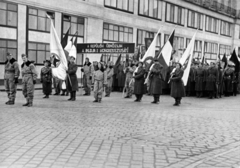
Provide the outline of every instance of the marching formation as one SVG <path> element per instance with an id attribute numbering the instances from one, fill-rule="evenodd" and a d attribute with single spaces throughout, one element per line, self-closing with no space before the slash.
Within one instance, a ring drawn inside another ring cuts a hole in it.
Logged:
<path id="1" fill-rule="evenodd" d="M 220 98 L 223 96 L 237 95 L 239 79 L 239 59 L 234 50 L 231 56 L 227 58 L 225 55 L 222 59 L 218 58 L 215 62 L 207 63 L 204 56 L 197 59 L 193 57 L 196 32 L 193 36 L 184 53 L 180 56 L 176 56 L 178 61 L 174 60 L 172 55 L 175 53 L 173 49 L 175 29 L 171 34 L 166 42 L 158 52 L 156 49 L 157 39 L 160 32 L 160 28 L 148 48 L 146 47 L 146 52 L 138 52 L 131 56 L 127 54 L 125 60 L 121 57 L 123 53 L 119 55 L 115 65 L 109 58 L 107 62 L 101 61 L 90 63 L 89 57 L 85 58 L 85 62 L 81 70 L 83 74 L 83 88 L 85 92 L 84 96 L 90 96 L 93 89 L 94 101 L 101 103 L 103 98 L 103 92 L 105 92 L 105 97 L 110 97 L 112 90 L 123 92 L 123 98 L 131 98 L 133 94 L 136 96 L 135 102 L 141 102 L 144 94 L 153 95 L 153 104 L 160 104 L 160 95 L 165 94 L 170 94 L 175 100 L 174 106 L 179 106 L 183 97 L 190 96 L 216 98 Z M 44 65 L 40 73 L 40 82 L 42 83 L 44 98 L 48 98 L 52 91 L 52 84 L 54 84 L 55 91 L 55 95 L 59 95 L 62 90 L 62 96 L 70 94 L 69 101 L 75 101 L 77 92 L 79 89 L 77 73 L 78 67 L 76 63 L 77 53 L 77 36 L 73 41 L 73 37 L 68 42 L 68 37 L 69 29 L 60 44 L 60 41 L 50 17 L 48 16 L 51 22 L 50 37 L 50 47 L 51 53 L 50 60 L 45 60 Z M 22 92 L 27 101 L 23 106 L 31 107 L 33 104 L 34 92 L 34 88 L 37 78 L 37 73 L 33 62 L 29 61 L 27 55 L 22 54 L 23 65 L 21 65 L 22 83 Z M 7 60 L 5 64 L 5 73 L 4 78 L 5 86 L 9 100 L 5 103 L 8 105 L 14 105 L 15 101 L 18 80 L 20 73 L 19 65 L 9 52 L 7 55 Z"/>
<path id="2" fill-rule="evenodd" d="M 112 61 L 106 63 L 102 61 L 92 64 L 88 58 L 85 59 L 85 63 L 81 70 L 83 73 L 83 88 L 85 92 L 84 96 L 90 96 L 93 89 L 94 102 L 101 102 L 105 90 L 105 97 L 110 97 L 112 90 L 123 92 L 124 98 L 131 98 L 133 94 L 136 96 L 135 102 L 140 102 L 142 99 L 144 94 L 153 96 L 153 102 L 150 103 L 158 104 L 160 101 L 160 95 L 164 94 L 168 94 L 175 99 L 174 106 L 179 106 L 181 103 L 181 99 L 186 96 L 207 97 L 211 99 L 238 95 L 237 94 L 239 79 L 240 79 L 239 74 L 235 70 L 235 64 L 224 56 L 223 60 L 219 60 L 216 62 L 212 62 L 209 66 L 205 61 L 192 61 L 187 84 L 185 87 L 182 79 L 184 72 L 184 66 L 179 62 L 171 62 L 171 66 L 168 67 L 166 78 L 165 76 L 165 72 L 162 65 L 157 58 L 153 59 L 151 66 L 146 62 L 136 61 L 133 56 L 124 62 L 120 61 L 122 56 L 120 54 L 115 66 Z M 58 66 L 58 60 L 53 59 L 44 61 L 44 66 L 41 70 L 40 75 L 40 82 L 42 83 L 44 98 L 49 98 L 52 92 L 52 84 L 54 84 L 56 93 L 53 95 L 60 95 L 61 90 L 63 95 L 70 93 L 69 101 L 76 101 L 76 91 L 78 91 L 78 86 L 77 71 L 78 67 L 75 62 L 75 58 L 70 56 L 68 60 L 67 80 L 62 80 L 57 78 L 52 75 L 52 64 Z M 37 74 L 36 69 L 33 62 L 29 61 L 27 55 L 23 54 L 22 55 L 23 64 L 21 65 L 22 83 L 22 89 L 23 95 L 26 99 L 26 103 L 22 105 L 30 107 L 33 105 L 34 91 L 34 85 L 36 84 Z M 7 55 L 7 60 L 5 63 L 5 73 L 4 77 L 5 81 L 5 86 L 8 97 L 7 105 L 13 105 L 15 101 L 18 79 L 20 75 L 20 69 L 17 62 L 9 52 Z"/>

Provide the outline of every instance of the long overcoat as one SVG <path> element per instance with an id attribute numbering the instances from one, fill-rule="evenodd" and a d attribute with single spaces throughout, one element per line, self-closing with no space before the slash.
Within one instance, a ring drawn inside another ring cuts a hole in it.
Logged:
<path id="1" fill-rule="evenodd" d="M 78 91 L 78 82 L 76 73 L 78 68 L 78 66 L 74 63 L 71 64 L 71 62 L 68 66 L 67 82 L 67 88 L 70 92 L 73 91 Z"/>
<path id="2" fill-rule="evenodd" d="M 140 94 L 139 95 L 146 93 L 145 92 L 144 84 L 145 78 L 144 79 L 145 71 L 143 67 L 139 67 L 137 71 L 136 73 L 135 71 L 134 78 L 135 79 L 134 86 L 134 94 L 138 95 L 136 94 Z"/>
<path id="3" fill-rule="evenodd" d="M 217 85 L 219 78 L 219 73 L 217 68 L 215 67 L 209 67 L 206 74 L 207 75 L 206 78 L 206 86 L 205 90 L 208 91 L 216 91 L 217 87 Z"/>
<path id="4" fill-rule="evenodd" d="M 184 71 L 181 69 L 176 69 L 171 80 L 171 96 L 175 98 L 178 98 L 185 97 L 185 89 L 184 84 L 182 80 L 182 78 Z"/>
<path id="5" fill-rule="evenodd" d="M 154 95 L 155 94 L 159 95 L 162 94 L 162 83 L 163 79 L 162 74 L 162 66 L 159 64 L 155 64 L 153 67 L 152 71 L 151 69 L 150 84 L 150 90 L 149 88 L 150 94 Z"/>

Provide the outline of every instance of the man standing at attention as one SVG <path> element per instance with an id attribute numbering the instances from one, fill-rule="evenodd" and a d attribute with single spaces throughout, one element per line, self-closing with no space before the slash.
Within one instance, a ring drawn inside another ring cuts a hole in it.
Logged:
<path id="1" fill-rule="evenodd" d="M 90 61 L 89 63 L 89 59 L 90 58 L 86 57 L 84 66 L 83 67 L 81 70 L 84 74 L 83 77 L 83 85 L 85 92 L 84 96 L 85 95 L 90 95 L 91 93 L 91 89 L 92 73 L 93 69 L 91 63 Z"/>
<path id="2" fill-rule="evenodd" d="M 13 105 L 15 102 L 17 87 L 18 80 L 20 72 L 19 69 L 19 65 L 15 59 L 14 59 L 10 53 L 7 53 L 7 61 L 5 63 L 4 83 L 6 91 L 8 95 L 8 99 L 9 99 L 5 104 L 9 105 Z"/>
<path id="3" fill-rule="evenodd" d="M 22 55 L 23 64 L 21 65 L 22 81 L 22 88 L 23 94 L 27 101 L 23 106 L 26 106 L 31 107 L 33 105 L 34 89 L 34 85 L 36 84 L 37 74 L 36 69 L 34 65 L 30 60 L 29 62 L 27 55 L 23 54 Z"/>

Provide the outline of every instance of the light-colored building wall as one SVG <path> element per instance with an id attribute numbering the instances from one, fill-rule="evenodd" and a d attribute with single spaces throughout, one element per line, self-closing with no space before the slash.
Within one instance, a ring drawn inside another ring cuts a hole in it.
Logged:
<path id="1" fill-rule="evenodd" d="M 165 0 L 161 1 L 161 13 L 162 19 L 160 20 L 150 18 L 138 15 L 138 0 L 134 0 L 134 10 L 133 14 L 122 11 L 109 8 L 104 6 L 104 0 L 88 0 L 84 1 L 78 0 L 43 0 L 39 1 L 33 0 L 7 0 L 4 2 L 12 2 L 18 4 L 18 24 L 17 29 L 13 28 L 5 27 L 0 26 L 0 39 L 17 39 L 18 49 L 18 59 L 20 64 L 22 63 L 21 58 L 21 54 L 26 52 L 27 48 L 26 47 L 28 41 L 49 43 L 49 33 L 34 31 L 27 31 L 27 6 L 42 9 L 54 11 L 55 17 L 55 26 L 57 33 L 61 40 L 62 26 L 62 15 L 65 14 L 84 17 L 85 21 L 84 41 L 78 40 L 78 43 L 84 42 L 85 43 L 99 43 L 103 42 L 103 23 L 109 23 L 133 28 L 133 43 L 137 43 L 137 30 L 140 29 L 152 32 L 156 32 L 161 26 L 161 44 L 164 45 L 164 34 L 170 34 L 174 28 L 176 36 L 184 37 L 184 46 L 186 46 L 186 39 L 191 38 L 196 31 L 196 29 L 188 28 L 187 21 L 188 9 L 204 14 L 203 21 L 203 30 L 199 30 L 195 39 L 202 41 L 202 47 L 204 47 L 204 41 L 217 43 L 218 47 L 222 44 L 230 46 L 238 50 L 238 46 L 240 46 L 239 34 L 240 30 L 240 20 L 210 10 L 182 0 Z M 205 21 L 206 15 L 210 16 L 232 23 L 233 34 L 232 37 L 224 36 L 219 33 L 216 34 L 205 31 Z M 165 22 L 166 8 L 166 3 L 176 4 L 185 8 L 183 16 L 185 18 L 183 26 Z M 101 54 L 84 54 L 84 58 L 89 57 L 91 61 L 99 61 Z M 239 1 L 233 0 L 231 6 L 239 9 Z M 3 79 L 3 70 L 0 73 L 0 79 Z M 78 76 L 81 77 L 80 67 L 78 71 Z M 3 69 L 3 65 L 0 65 L 0 70 Z M 42 65 L 37 66 L 39 71 Z M 204 54 L 204 48 L 201 53 Z M 222 0 L 218 0 L 221 4 Z M 225 0 L 225 5 L 227 5 Z"/>

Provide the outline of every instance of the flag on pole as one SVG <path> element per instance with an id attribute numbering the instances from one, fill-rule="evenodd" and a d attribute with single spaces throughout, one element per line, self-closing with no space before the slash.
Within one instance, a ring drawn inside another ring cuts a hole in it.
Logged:
<path id="1" fill-rule="evenodd" d="M 66 70 L 68 69 L 67 60 L 61 44 L 53 23 L 50 17 L 46 14 L 48 18 L 49 18 L 51 22 L 50 35 L 50 52 L 51 54 L 56 56 L 60 61 L 60 63 L 58 67 L 54 68 L 52 68 L 52 72 L 53 76 L 57 77 L 62 80 L 65 80 L 66 78 Z"/>
<path id="2" fill-rule="evenodd" d="M 182 79 L 184 83 L 185 87 L 187 84 L 188 78 L 189 76 L 190 68 L 192 61 L 194 48 L 196 33 L 195 33 L 192 38 L 185 51 L 182 56 L 182 57 L 179 62 L 180 63 L 182 64 L 180 65 L 186 65 L 184 64 L 188 65 L 185 67 L 184 73 Z"/>
<path id="3" fill-rule="evenodd" d="M 234 50 L 232 54 L 230 59 L 228 60 L 231 60 L 235 65 L 235 72 L 237 72 L 238 74 L 239 70 L 239 63 L 240 65 L 239 61 L 238 57 L 237 57 L 235 49 Z"/>
<path id="4" fill-rule="evenodd" d="M 226 55 L 226 54 L 225 52 L 222 58 L 222 62 L 224 62 L 224 70 L 226 68 L 228 61 Z"/>
<path id="5" fill-rule="evenodd" d="M 71 28 L 69 28 L 66 33 L 62 40 L 61 39 L 61 44 L 63 49 L 67 46 L 69 33 L 70 29 Z"/>
<path id="6" fill-rule="evenodd" d="M 100 58 L 100 62 L 103 62 L 103 53 Z"/>
<path id="7" fill-rule="evenodd" d="M 73 44 L 69 53 L 69 57 L 72 56 L 75 58 L 76 61 L 77 55 L 77 48 L 76 50 L 77 42 L 77 37 L 75 37 L 75 40 Z"/>
<path id="8" fill-rule="evenodd" d="M 151 44 L 147 50 L 143 57 L 143 58 L 139 61 L 144 62 L 149 58 L 154 58 L 155 56 L 156 44 L 158 36 L 160 32 L 160 29 L 159 29 L 153 40 Z"/>
<path id="9" fill-rule="evenodd" d="M 163 71 L 162 74 L 164 79 L 162 80 L 166 80 L 167 72 L 169 65 L 170 61 L 173 48 L 173 44 L 175 31 L 174 29 L 173 31 L 169 37 L 169 38 L 164 45 L 160 53 L 159 53 L 158 57 L 157 57 L 160 63 L 163 67 Z"/>

